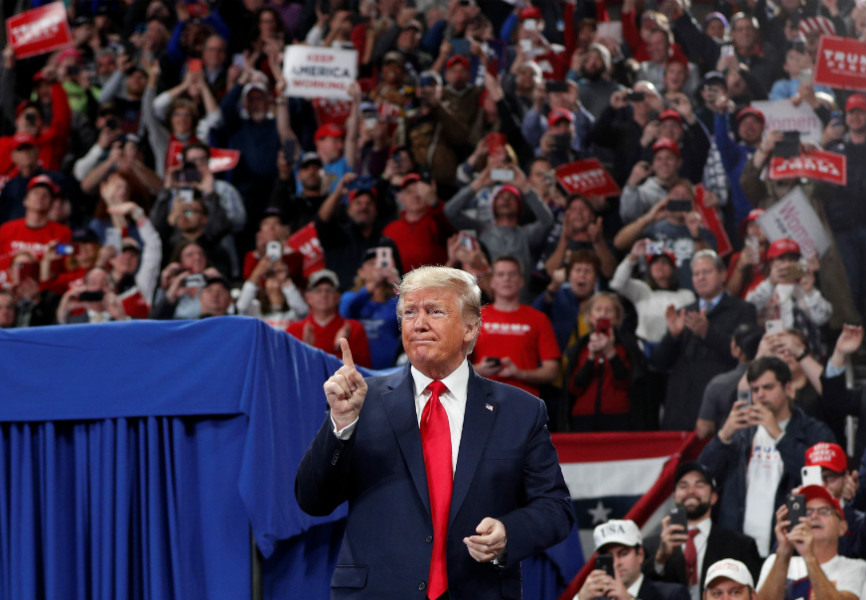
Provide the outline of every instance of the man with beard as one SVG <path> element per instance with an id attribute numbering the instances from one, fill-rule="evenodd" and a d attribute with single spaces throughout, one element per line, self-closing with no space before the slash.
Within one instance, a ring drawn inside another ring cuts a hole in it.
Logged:
<path id="1" fill-rule="evenodd" d="M 610 76 L 612 61 L 611 54 L 607 47 L 597 42 L 589 46 L 580 70 L 580 79 L 578 80 L 579 96 L 583 105 L 593 116 L 597 121 L 608 104 L 611 96 L 615 91 L 622 89 L 621 85 L 611 80 Z"/>
<path id="2" fill-rule="evenodd" d="M 645 539 L 646 559 L 643 569 L 648 578 L 687 585 L 693 600 L 699 600 L 709 566 L 724 558 L 732 558 L 740 561 L 746 565 L 754 578 L 759 573 L 761 562 L 754 540 L 750 537 L 714 524 L 711 517 L 712 508 L 718 500 L 715 479 L 702 463 L 690 461 L 681 463 L 677 468 L 675 474 L 674 502 L 678 510 L 686 512 L 687 528 L 673 523 L 671 515 L 663 518 L 661 533 Z"/>
<path id="3" fill-rule="evenodd" d="M 311 221 L 326 198 L 323 193 L 322 158 L 315 152 L 306 152 L 301 155 L 295 172 L 292 168 L 293 157 L 286 157 L 282 149 L 277 157 L 278 179 L 275 184 L 271 195 L 270 206 L 277 207 L 285 214 L 291 231 L 295 232 Z M 300 191 L 296 192 L 296 180 L 300 187 Z"/>

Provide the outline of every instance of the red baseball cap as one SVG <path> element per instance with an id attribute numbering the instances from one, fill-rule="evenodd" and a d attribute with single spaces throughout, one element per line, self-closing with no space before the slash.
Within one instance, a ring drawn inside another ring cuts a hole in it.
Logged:
<path id="1" fill-rule="evenodd" d="M 364 195 L 368 195 L 375 200 L 377 197 L 377 192 L 375 188 L 362 188 L 351 191 L 349 195 L 349 202 L 353 201 L 360 196 Z"/>
<path id="2" fill-rule="evenodd" d="M 765 213 L 765 210 L 760 208 L 755 208 L 748 213 L 747 217 L 742 220 L 739 225 L 738 228 L 741 237 L 745 237 L 745 232 L 747 224 L 756 220 Z"/>
<path id="3" fill-rule="evenodd" d="M 767 253 L 767 259 L 770 260 L 789 254 L 801 255 L 801 250 L 799 244 L 794 240 L 787 238 L 782 238 L 771 243 Z"/>
<path id="4" fill-rule="evenodd" d="M 667 258 L 675 268 L 677 265 L 676 257 L 672 252 L 663 249 L 659 252 L 655 253 L 648 253 L 646 256 L 646 260 L 648 265 L 658 258 Z"/>
<path id="5" fill-rule="evenodd" d="M 658 120 L 661 121 L 669 119 L 675 120 L 680 124 L 682 124 L 682 117 L 678 111 L 671 109 L 666 109 L 659 115 Z"/>
<path id="6" fill-rule="evenodd" d="M 858 110 L 866 110 L 866 95 L 862 94 L 853 94 L 847 99 L 845 111 Z"/>
<path id="7" fill-rule="evenodd" d="M 564 108 L 555 108 L 549 113 L 548 120 L 548 127 L 552 127 L 557 123 L 562 120 L 566 120 L 570 123 L 574 123 L 574 117 L 573 113 L 569 110 Z"/>
<path id="8" fill-rule="evenodd" d="M 465 56 L 457 54 L 452 56 L 447 60 L 446 65 L 446 69 L 449 69 L 456 64 L 461 64 L 464 68 L 469 69 L 470 66 L 469 61 Z"/>
<path id="9" fill-rule="evenodd" d="M 56 183 L 51 178 L 46 175 L 38 175 L 30 179 L 26 189 L 28 191 L 35 187 L 40 186 L 48 187 L 54 197 L 60 194 L 60 190 Z"/>
<path id="10" fill-rule="evenodd" d="M 761 121 L 762 125 L 766 123 L 766 120 L 763 112 L 751 106 L 747 106 L 739 111 L 736 116 L 736 119 L 739 123 L 743 118 L 750 116 L 754 117 Z"/>
<path id="11" fill-rule="evenodd" d="M 815 485 L 808 485 L 800 489 L 800 493 L 805 496 L 807 502 L 816 499 L 822 499 L 828 502 L 835 511 L 836 511 L 839 518 L 844 520 L 845 517 L 838 499 L 832 496 L 825 486 Z"/>
<path id="12" fill-rule="evenodd" d="M 494 200 L 499 195 L 504 192 L 508 192 L 514 194 L 517 198 L 519 202 L 521 213 L 523 208 L 523 198 L 522 194 L 515 186 L 508 184 L 504 184 L 498 188 L 495 192 L 493 196 Z"/>
<path id="13" fill-rule="evenodd" d="M 528 5 L 521 10 L 518 17 L 522 20 L 527 19 L 542 19 L 542 14 L 539 8 L 532 5 Z"/>
<path id="14" fill-rule="evenodd" d="M 663 150 L 667 150 L 674 153 L 677 157 L 681 157 L 681 152 L 679 147 L 675 141 L 669 138 L 663 137 L 658 140 L 653 144 L 652 148 L 653 154 L 659 151 Z"/>
<path id="15" fill-rule="evenodd" d="M 402 180 L 399 187 L 400 191 L 404 189 L 409 185 L 413 183 L 421 181 L 420 175 L 416 173 L 410 173 L 405 175 Z"/>
<path id="16" fill-rule="evenodd" d="M 834 443 L 821 442 L 811 447 L 806 451 L 805 458 L 805 466 L 818 466 L 829 469 L 835 473 L 841 473 L 847 471 L 847 459 L 844 450 L 838 445 Z"/>
<path id="17" fill-rule="evenodd" d="M 345 130 L 337 125 L 330 123 L 326 123 L 317 129 L 314 135 L 314 141 L 329 137 L 343 137 L 345 134 Z"/>

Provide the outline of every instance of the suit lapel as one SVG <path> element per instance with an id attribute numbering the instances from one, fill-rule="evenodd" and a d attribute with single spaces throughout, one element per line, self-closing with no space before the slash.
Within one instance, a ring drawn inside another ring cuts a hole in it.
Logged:
<path id="1" fill-rule="evenodd" d="M 429 496 L 423 452 L 414 401 L 414 388 L 408 365 L 402 373 L 397 375 L 388 385 L 382 396 L 385 412 L 393 430 L 405 462 L 413 480 L 416 490 L 429 515 L 430 509 Z"/>
<path id="2" fill-rule="evenodd" d="M 457 464 L 452 491 L 449 522 L 452 522 L 465 499 L 484 451 L 496 414 L 499 409 L 499 402 L 494 398 L 489 387 L 470 367 L 470 372 L 465 413 Z"/>

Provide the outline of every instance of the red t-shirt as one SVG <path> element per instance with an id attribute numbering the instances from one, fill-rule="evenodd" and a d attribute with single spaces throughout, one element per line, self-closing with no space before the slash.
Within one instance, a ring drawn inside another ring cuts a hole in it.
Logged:
<path id="1" fill-rule="evenodd" d="M 631 378 L 627 377 L 621 380 L 614 378 L 612 369 L 607 361 L 597 360 L 594 370 L 594 375 L 586 386 L 576 386 L 572 380 L 575 372 L 581 369 L 589 358 L 589 346 L 585 344 L 579 354 L 578 359 L 574 372 L 567 374 L 569 390 L 575 397 L 575 402 L 571 412 L 572 416 L 586 416 L 596 414 L 596 401 L 599 400 L 600 414 L 609 415 L 619 415 L 628 413 L 630 409 L 630 398 L 629 393 Z M 617 342 L 614 347 L 618 356 L 630 371 L 631 365 L 624 346 Z"/>
<path id="2" fill-rule="evenodd" d="M 447 239 L 455 231 L 444 215 L 440 204 L 429 212 L 417 222 L 410 223 L 403 217 L 388 224 L 382 234 L 394 241 L 398 248 L 404 272 L 408 272 L 418 267 L 426 265 L 444 265 L 447 261 Z"/>
<path id="3" fill-rule="evenodd" d="M 536 369 L 545 360 L 558 360 L 561 354 L 552 325 L 546 315 L 527 305 L 522 305 L 515 311 L 508 312 L 497 310 L 491 305 L 482 307 L 482 325 L 472 359 L 473 364 L 487 357 L 510 358 L 519 369 Z M 510 384 L 525 390 L 537 396 L 539 392 L 537 388 L 524 382 L 494 376 L 490 379 Z"/>
<path id="4" fill-rule="evenodd" d="M 0 226 L 0 269 L 6 270 L 14 256 L 21 252 L 31 253 L 37 262 L 41 260 L 51 242 L 71 243 L 72 234 L 69 227 L 50 221 L 43 227 L 36 229 L 31 228 L 26 225 L 25 218 L 20 218 L 6 223 Z"/>
<path id="5" fill-rule="evenodd" d="M 290 323 L 286 331 L 298 339 L 303 341 L 303 332 L 307 323 L 311 323 L 314 330 L 315 340 L 313 346 L 341 358 L 343 353 L 335 349 L 334 343 L 339 330 L 347 323 L 350 327 L 350 332 L 347 338 L 355 364 L 366 367 L 371 367 L 371 360 L 367 336 L 361 323 L 351 319 L 344 319 L 337 314 L 324 326 L 318 325 L 311 313 L 305 319 Z"/>

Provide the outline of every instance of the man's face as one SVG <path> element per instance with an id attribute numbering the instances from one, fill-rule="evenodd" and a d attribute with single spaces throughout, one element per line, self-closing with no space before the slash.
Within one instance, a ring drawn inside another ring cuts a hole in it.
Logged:
<path id="1" fill-rule="evenodd" d="M 597 275 L 593 265 L 586 263 L 575 263 L 569 271 L 569 282 L 572 290 L 578 298 L 583 299 L 587 298 L 594 293 L 597 279 Z"/>
<path id="2" fill-rule="evenodd" d="M 701 473 L 697 471 L 688 472 L 676 482 L 674 493 L 674 501 L 676 505 L 686 509 L 688 519 L 693 520 L 699 519 L 706 515 L 717 500 L 717 496 L 713 491 L 711 485 Z"/>
<path id="3" fill-rule="evenodd" d="M 546 161 L 537 161 L 531 165 L 529 176 L 529 180 L 532 187 L 537 193 L 540 191 L 546 190 L 550 182 L 552 175 L 552 168 L 550 163 Z"/>
<path id="4" fill-rule="evenodd" d="M 445 78 L 448 84 L 455 89 L 460 90 L 466 87 L 469 82 L 470 74 L 469 70 L 459 63 L 457 63 L 448 68 L 445 74 Z"/>
<path id="5" fill-rule="evenodd" d="M 0 296 L 0 328 L 6 328 L 13 327 L 15 323 L 15 302 L 12 296 L 6 293 L 2 293 Z"/>
<path id="6" fill-rule="evenodd" d="M 845 121 L 847 126 L 851 132 L 861 134 L 866 133 L 866 110 L 860 109 L 853 109 L 847 111 L 845 115 Z"/>
<path id="7" fill-rule="evenodd" d="M 31 211 L 40 214 L 47 214 L 50 209 L 53 199 L 53 195 L 49 189 L 43 185 L 38 185 L 29 190 L 26 195 L 23 203 L 28 212 Z"/>
<path id="8" fill-rule="evenodd" d="M 231 295 L 222 283 L 212 283 L 204 288 L 200 295 L 201 313 L 214 316 L 225 316 L 231 303 Z"/>
<path id="9" fill-rule="evenodd" d="M 321 166 L 315 162 L 311 162 L 298 168 L 298 178 L 304 191 L 315 194 L 320 193 L 322 185 Z"/>
<path id="10" fill-rule="evenodd" d="M 195 201 L 184 206 L 177 220 L 177 228 L 183 232 L 192 232 L 205 227 L 208 219 L 200 202 Z"/>
<path id="11" fill-rule="evenodd" d="M 594 214 L 586 202 L 582 200 L 574 200 L 569 206 L 563 218 L 568 221 L 573 231 L 578 233 L 585 232 L 588 227 L 594 220 Z"/>
<path id="12" fill-rule="evenodd" d="M 393 60 L 385 63 L 382 68 L 380 77 L 383 82 L 389 84 L 397 84 L 403 81 L 404 75 L 404 70 L 401 64 Z"/>
<path id="13" fill-rule="evenodd" d="M 595 50 L 590 50 L 587 55 L 583 65 L 583 74 L 591 79 L 596 78 L 604 74 L 605 68 L 605 64 L 599 52 Z"/>
<path id="14" fill-rule="evenodd" d="M 822 470 L 822 479 L 824 486 L 834 498 L 841 498 L 845 483 L 845 472 L 837 472 L 825 467 Z"/>
<path id="15" fill-rule="evenodd" d="M 651 34 L 646 47 L 651 61 L 660 64 L 664 63 L 668 59 L 669 41 L 667 35 L 661 31 L 656 31 Z"/>
<path id="16" fill-rule="evenodd" d="M 811 500 L 807 501 L 806 508 L 807 515 L 806 519 L 810 524 L 815 542 L 826 542 L 833 547 L 837 546 L 839 538 L 847 532 L 847 523 L 835 511 L 832 506 L 826 499 L 820 498 L 814 498 Z"/>
<path id="17" fill-rule="evenodd" d="M 137 97 L 143 94 L 147 83 L 147 77 L 143 72 L 136 70 L 131 73 L 127 78 L 127 92 L 130 96 Z"/>
<path id="18" fill-rule="evenodd" d="M 179 135 L 185 135 L 190 133 L 192 129 L 194 119 L 193 114 L 189 108 L 183 107 L 178 107 L 171 113 L 170 122 L 172 133 Z"/>
<path id="19" fill-rule="evenodd" d="M 531 92 L 535 85 L 535 72 L 530 66 L 524 66 L 517 71 L 516 84 L 517 89 L 526 92 Z"/>
<path id="20" fill-rule="evenodd" d="M 644 557 L 644 552 L 642 547 L 633 547 L 616 544 L 611 544 L 607 550 L 613 557 L 614 561 L 614 571 L 626 588 L 632 585 L 639 577 Z"/>
<path id="21" fill-rule="evenodd" d="M 723 40 L 725 36 L 725 28 L 723 23 L 718 19 L 713 18 L 707 25 L 705 31 L 708 35 L 716 40 Z"/>
<path id="22" fill-rule="evenodd" d="M 701 91 L 701 96 L 707 106 L 713 107 L 718 98 L 726 92 L 725 87 L 719 83 L 714 83 L 712 84 L 704 85 Z"/>
<path id="23" fill-rule="evenodd" d="M 355 224 L 365 226 L 371 225 L 375 222 L 377 215 L 377 211 L 376 202 L 370 194 L 360 194 L 353 199 L 349 204 L 347 211 L 348 216 Z"/>
<path id="24" fill-rule="evenodd" d="M 202 62 L 204 67 L 209 70 L 216 70 L 220 68 L 225 61 L 226 55 L 226 44 L 224 40 L 218 36 L 210 36 L 207 40 L 204 46 L 202 54 Z"/>
<path id="25" fill-rule="evenodd" d="M 105 78 L 109 77 L 116 69 L 116 58 L 111 54 L 102 54 L 96 58 L 97 73 L 100 77 Z"/>
<path id="26" fill-rule="evenodd" d="M 418 182 L 408 184 L 404 189 L 399 192 L 399 200 L 403 207 L 406 211 L 415 212 L 421 210 L 425 206 L 426 202 L 423 196 L 421 195 Z"/>
<path id="27" fill-rule="evenodd" d="M 261 220 L 259 231 L 261 232 L 261 236 L 267 241 L 281 241 L 287 237 L 287 233 L 279 217 L 275 216 L 269 216 Z"/>
<path id="28" fill-rule="evenodd" d="M 106 292 L 110 291 L 110 280 L 108 274 L 102 269 L 93 269 L 88 272 L 84 279 L 85 289 L 88 291 L 101 291 Z"/>
<path id="29" fill-rule="evenodd" d="M 684 135 L 683 128 L 681 124 L 674 119 L 670 118 L 660 121 L 660 137 L 667 137 L 680 144 Z"/>
<path id="30" fill-rule="evenodd" d="M 439 288 L 428 288 L 407 292 L 402 300 L 401 326 L 403 346 L 412 364 L 422 372 L 433 378 L 440 378 L 450 373 L 460 365 L 465 358 L 470 344 L 477 334 L 479 323 L 466 323 L 461 311 L 461 303 L 455 291 Z"/>
<path id="31" fill-rule="evenodd" d="M 340 299 L 340 294 L 338 289 L 329 281 L 324 281 L 305 293 L 305 298 L 312 311 L 320 317 L 327 318 L 336 314 Z"/>
<path id="32" fill-rule="evenodd" d="M 127 274 L 134 274 L 138 268 L 140 256 L 139 253 L 133 250 L 125 250 L 110 260 L 112 268 L 124 275 Z"/>
<path id="33" fill-rule="evenodd" d="M 183 269 L 195 273 L 200 273 L 207 267 L 207 258 L 203 249 L 199 246 L 195 244 L 190 244 L 184 248 L 180 256 L 180 262 Z"/>
<path id="34" fill-rule="evenodd" d="M 754 600 L 755 595 L 748 586 L 743 585 L 726 578 L 717 578 L 707 588 L 704 596 L 704 600 Z"/>
<path id="35" fill-rule="evenodd" d="M 268 105 L 268 99 L 266 94 L 259 89 L 251 89 L 247 95 L 245 101 L 246 108 L 251 118 L 255 121 L 261 121 L 267 117 Z"/>
<path id="36" fill-rule="evenodd" d="M 664 75 L 665 92 L 676 91 L 682 91 L 688 78 L 688 71 L 687 66 L 680 62 L 671 62 L 666 67 Z"/>
<path id="37" fill-rule="evenodd" d="M 725 274 L 717 269 L 712 258 L 708 257 L 704 257 L 692 260 L 691 266 L 693 285 L 694 290 L 701 299 L 710 300 L 718 296 L 722 291 L 724 286 Z"/>
<path id="38" fill-rule="evenodd" d="M 14 164 L 18 167 L 19 171 L 22 171 L 26 173 L 31 173 L 38 165 L 39 151 L 35 146 L 31 147 L 24 146 L 21 150 L 17 149 L 12 152 L 12 159 Z"/>
<path id="39" fill-rule="evenodd" d="M 516 300 L 523 285 L 523 279 L 520 268 L 518 265 L 510 261 L 498 261 L 493 266 L 492 278 L 490 285 L 495 294 L 496 298 L 506 300 Z"/>
<path id="40" fill-rule="evenodd" d="M 520 211 L 520 200 L 512 193 L 508 191 L 504 191 L 497 194 L 493 203 L 493 212 L 496 217 L 518 219 Z"/>
<path id="41" fill-rule="evenodd" d="M 788 406 L 793 396 L 793 386 L 791 382 L 782 385 L 773 371 L 768 370 L 755 380 L 749 383 L 752 394 L 753 401 L 764 405 L 775 415 L 784 411 Z"/>
<path id="42" fill-rule="evenodd" d="M 344 148 L 344 141 L 342 137 L 328 136 L 315 141 L 316 151 L 325 163 L 329 163 L 338 159 L 342 156 Z"/>
<path id="43" fill-rule="evenodd" d="M 753 49 L 755 42 L 755 31 L 750 18 L 739 18 L 733 25 L 731 35 L 735 48 L 742 53 L 749 52 Z"/>
<path id="44" fill-rule="evenodd" d="M 549 132 L 553 135 L 566 135 L 573 136 L 572 125 L 568 120 L 563 118 L 558 121 L 548 128 L 548 132 Z"/>
<path id="45" fill-rule="evenodd" d="M 408 52 L 414 51 L 419 45 L 421 38 L 420 32 L 414 27 L 409 27 L 402 30 L 397 40 L 397 47 L 401 50 Z"/>
<path id="46" fill-rule="evenodd" d="M 669 181 L 676 177 L 682 160 L 673 152 L 669 150 L 663 149 L 655 152 L 652 164 L 653 170 L 657 178 L 662 181 Z"/>

